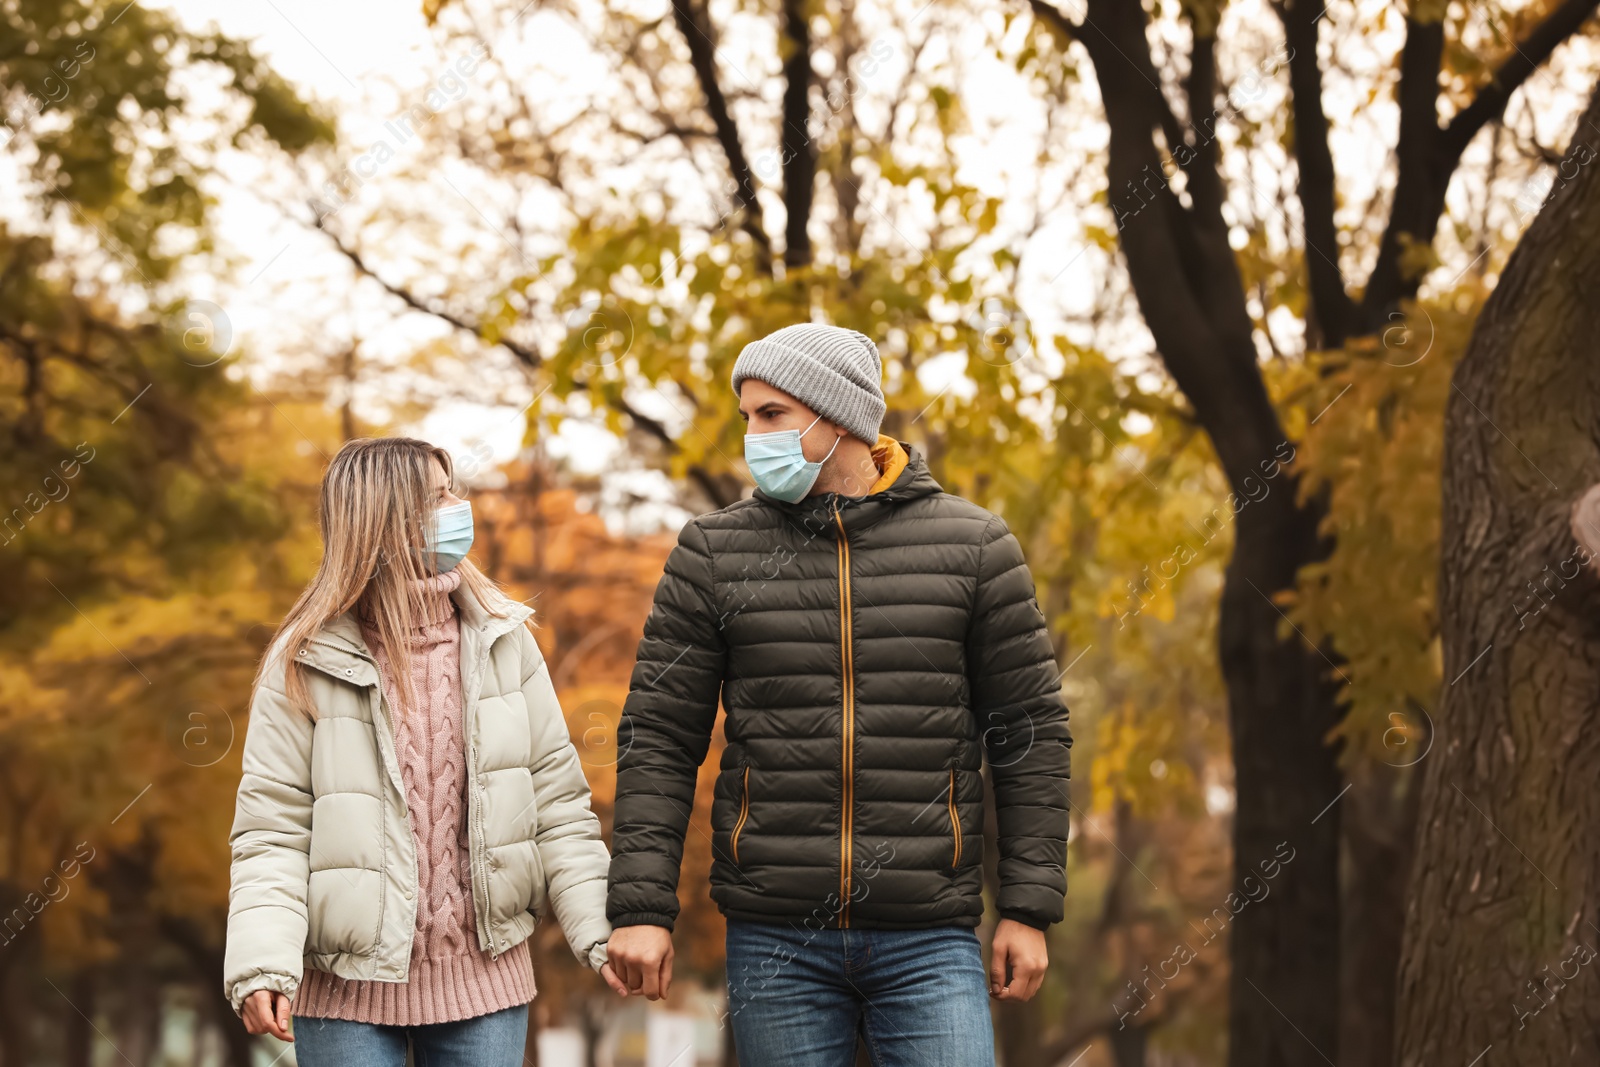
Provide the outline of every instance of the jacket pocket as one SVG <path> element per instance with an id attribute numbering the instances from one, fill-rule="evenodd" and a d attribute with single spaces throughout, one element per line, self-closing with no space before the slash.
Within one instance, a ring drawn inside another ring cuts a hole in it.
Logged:
<path id="1" fill-rule="evenodd" d="M 949 771 L 949 779 L 948 808 L 950 821 L 952 842 L 952 857 L 949 865 L 952 870 L 959 869 L 962 852 L 962 834 L 957 801 L 957 770 L 952 766 Z"/>
<path id="2" fill-rule="evenodd" d="M 371 955 L 377 948 L 385 889 L 384 874 L 376 870 L 353 867 L 335 867 L 310 872 L 307 891 L 307 924 L 306 952 L 319 955 L 346 953 L 361 956 Z"/>
<path id="3" fill-rule="evenodd" d="M 742 769 L 740 809 L 731 837 L 730 848 L 734 864 L 739 866 L 739 839 L 748 817 L 749 811 L 749 785 L 750 767 L 746 763 Z"/>

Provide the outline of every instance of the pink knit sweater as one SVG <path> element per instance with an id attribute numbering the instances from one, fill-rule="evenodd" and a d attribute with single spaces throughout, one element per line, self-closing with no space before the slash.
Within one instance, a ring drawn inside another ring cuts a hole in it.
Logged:
<path id="1" fill-rule="evenodd" d="M 396 1025 L 419 1025 L 466 1019 L 531 1001 L 535 993 L 528 943 L 524 941 L 493 960 L 479 948 L 471 883 L 458 611 L 450 596 L 460 583 L 460 573 L 453 570 L 421 580 L 427 613 L 410 638 L 410 674 L 417 701 L 411 713 L 400 717 L 388 659 L 376 632 L 365 618 L 357 619 L 378 667 L 382 687 L 395 716 L 396 742 L 418 856 L 419 897 L 409 977 L 404 983 L 346 979 L 308 967 L 290 1008 L 294 1014 Z"/>

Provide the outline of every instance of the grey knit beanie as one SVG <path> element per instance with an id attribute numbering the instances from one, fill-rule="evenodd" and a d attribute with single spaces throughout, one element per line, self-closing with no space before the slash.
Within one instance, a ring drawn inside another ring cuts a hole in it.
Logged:
<path id="1" fill-rule="evenodd" d="M 876 442 L 886 406 L 881 386 L 882 364 L 875 342 L 860 332 L 830 325 L 803 323 L 785 327 L 745 346 L 734 364 L 731 381 L 736 394 L 746 378 L 756 378 L 800 401 L 825 418 L 870 444 Z"/>

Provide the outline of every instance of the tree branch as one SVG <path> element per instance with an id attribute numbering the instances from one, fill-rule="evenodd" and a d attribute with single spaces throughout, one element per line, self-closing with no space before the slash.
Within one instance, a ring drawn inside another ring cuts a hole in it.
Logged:
<path id="1" fill-rule="evenodd" d="M 1360 306 L 1358 330 L 1368 333 L 1406 292 L 1415 290 L 1416 279 L 1407 277 L 1399 260 L 1408 245 L 1417 242 L 1431 243 L 1442 204 L 1442 189 L 1434 188 L 1440 180 L 1448 182 L 1449 170 L 1441 172 L 1436 164 L 1442 143 L 1437 116 L 1438 81 L 1444 41 L 1443 22 L 1424 23 L 1407 17 L 1407 34 L 1400 58 L 1400 79 L 1397 93 L 1400 113 L 1397 146 L 1397 176 L 1390 216 L 1381 239 L 1379 253 Z"/>
<path id="2" fill-rule="evenodd" d="M 741 216 L 740 226 L 754 241 L 758 270 L 770 276 L 772 268 L 772 248 L 765 229 L 751 168 L 716 72 L 714 47 L 708 20 L 692 6 L 693 0 L 672 0 L 674 20 L 690 52 L 691 64 L 706 100 L 706 106 L 715 127 L 718 141 L 728 161 L 734 182 L 734 199 Z"/>
<path id="3" fill-rule="evenodd" d="M 419 296 L 409 289 L 389 281 L 367 264 L 357 249 L 348 246 L 319 220 L 313 225 L 326 235 L 336 248 L 354 267 L 358 273 L 377 283 L 387 292 L 415 310 L 438 319 L 481 340 L 485 340 L 480 326 L 440 306 Z M 543 363 L 544 357 L 537 349 L 509 337 L 501 336 L 494 343 L 511 353 L 529 370 L 538 369 Z"/>
<path id="4" fill-rule="evenodd" d="M 835 57 L 836 77 L 843 77 L 839 92 L 845 93 L 844 106 L 841 111 L 841 128 L 837 136 L 838 150 L 831 176 L 831 184 L 837 207 L 835 244 L 852 262 L 859 251 L 863 228 L 856 217 L 860 200 L 860 191 L 853 178 L 853 164 L 859 123 L 854 93 L 849 91 L 851 84 L 850 71 L 854 60 L 861 48 L 859 28 L 854 16 L 853 0 L 841 0 Z M 895 110 L 891 107 L 889 114 L 892 123 Z M 910 66 L 915 70 L 915 56 Z"/>
<path id="5" fill-rule="evenodd" d="M 347 245 L 319 220 L 314 225 L 352 265 L 358 273 L 371 280 L 412 309 L 440 320 L 485 342 L 480 327 L 468 320 L 419 296 L 407 288 L 385 279 L 366 263 L 359 251 Z M 621 395 L 608 396 L 605 390 L 595 389 L 585 378 L 574 375 L 573 385 L 595 396 L 628 418 L 635 427 L 657 441 L 669 455 L 676 455 L 683 450 L 669 430 L 657 420 L 639 411 Z M 740 498 L 736 485 L 696 464 L 689 467 L 685 474 L 706 494 L 716 508 L 724 507 Z M 538 369 L 544 362 L 544 356 L 533 347 L 500 334 L 493 343 L 511 353 L 528 370 Z"/>
<path id="6" fill-rule="evenodd" d="M 1153 71 L 1143 6 L 1123 0 L 1089 0 L 1088 16 L 1075 25 L 1045 0 L 1029 0 L 1040 20 L 1059 38 L 1065 32 L 1089 51 L 1109 127 L 1108 196 L 1132 287 L 1163 362 L 1206 429 L 1231 484 L 1239 487 L 1286 436 L 1260 376 L 1254 334 L 1221 208 L 1186 211 L 1168 183 L 1154 139 L 1156 129 L 1167 130 L 1171 111 L 1146 72 Z M 1168 135 L 1178 157 L 1195 155 L 1195 149 Z"/>
<path id="7" fill-rule="evenodd" d="M 811 264 L 813 253 L 807 228 L 813 204 L 816 173 L 816 149 L 809 132 L 810 106 L 809 94 L 813 78 L 810 35 L 805 0 L 783 0 L 782 34 L 788 54 L 784 62 L 785 88 L 782 105 L 783 121 L 781 136 L 783 184 L 783 197 L 786 211 L 784 261 L 787 267 L 801 267 Z"/>
<path id="8" fill-rule="evenodd" d="M 1341 347 L 1352 326 L 1354 306 L 1346 290 L 1339 264 L 1339 247 L 1335 220 L 1336 174 L 1328 140 L 1328 124 L 1322 101 L 1322 76 L 1318 56 L 1318 40 L 1321 12 L 1314 0 L 1289 0 L 1273 5 L 1285 29 L 1293 110 L 1293 150 L 1297 165 L 1297 193 L 1304 219 L 1307 267 L 1313 319 L 1322 336 L 1317 344 L 1317 330 L 1308 330 L 1308 345 L 1315 347 Z"/>
<path id="9" fill-rule="evenodd" d="M 1468 143 L 1485 124 L 1503 113 L 1510 96 L 1553 52 L 1558 45 L 1575 33 L 1597 8 L 1597 0 L 1566 0 L 1510 51 L 1510 55 L 1472 102 L 1441 129 L 1437 113 L 1438 79 L 1444 43 L 1444 25 L 1407 19 L 1407 39 L 1401 55 L 1399 163 L 1394 201 L 1377 260 L 1360 306 L 1358 328 L 1372 332 L 1400 300 L 1415 294 L 1421 278 L 1400 263 L 1408 245 L 1432 245 L 1442 211 L 1445 191 Z"/>
<path id="10" fill-rule="evenodd" d="M 1220 155 L 1214 127 L 1218 116 L 1215 104 L 1217 89 L 1215 36 L 1199 34 L 1197 27 L 1191 56 L 1190 69 L 1185 84 L 1189 126 L 1195 137 L 1194 142 L 1185 141 L 1168 146 L 1175 160 L 1187 176 L 1189 191 L 1197 211 L 1217 212 L 1226 195 L 1217 169 Z"/>
<path id="11" fill-rule="evenodd" d="M 1575 33 L 1600 5 L 1600 0 L 1568 0 L 1555 9 L 1520 42 L 1466 108 L 1455 115 L 1443 132 L 1442 149 L 1452 169 L 1476 133 L 1488 122 L 1501 116 L 1511 96 L 1553 52 L 1555 48 Z"/>

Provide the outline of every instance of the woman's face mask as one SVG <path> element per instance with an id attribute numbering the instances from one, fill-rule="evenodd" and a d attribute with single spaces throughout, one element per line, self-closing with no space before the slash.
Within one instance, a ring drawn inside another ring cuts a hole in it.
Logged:
<path id="1" fill-rule="evenodd" d="M 433 511 L 433 520 L 425 528 L 425 539 L 435 573 L 444 573 L 454 568 L 469 553 L 474 537 L 473 519 L 470 503 L 463 501 L 456 504 L 443 506 Z"/>
<path id="2" fill-rule="evenodd" d="M 757 486 L 770 497 L 791 503 L 804 499 L 815 483 L 822 467 L 837 447 L 840 438 L 836 436 L 834 445 L 822 461 L 813 462 L 806 460 L 801 437 L 820 421 L 820 415 L 803 431 L 793 429 L 745 435 L 745 459 Z"/>

